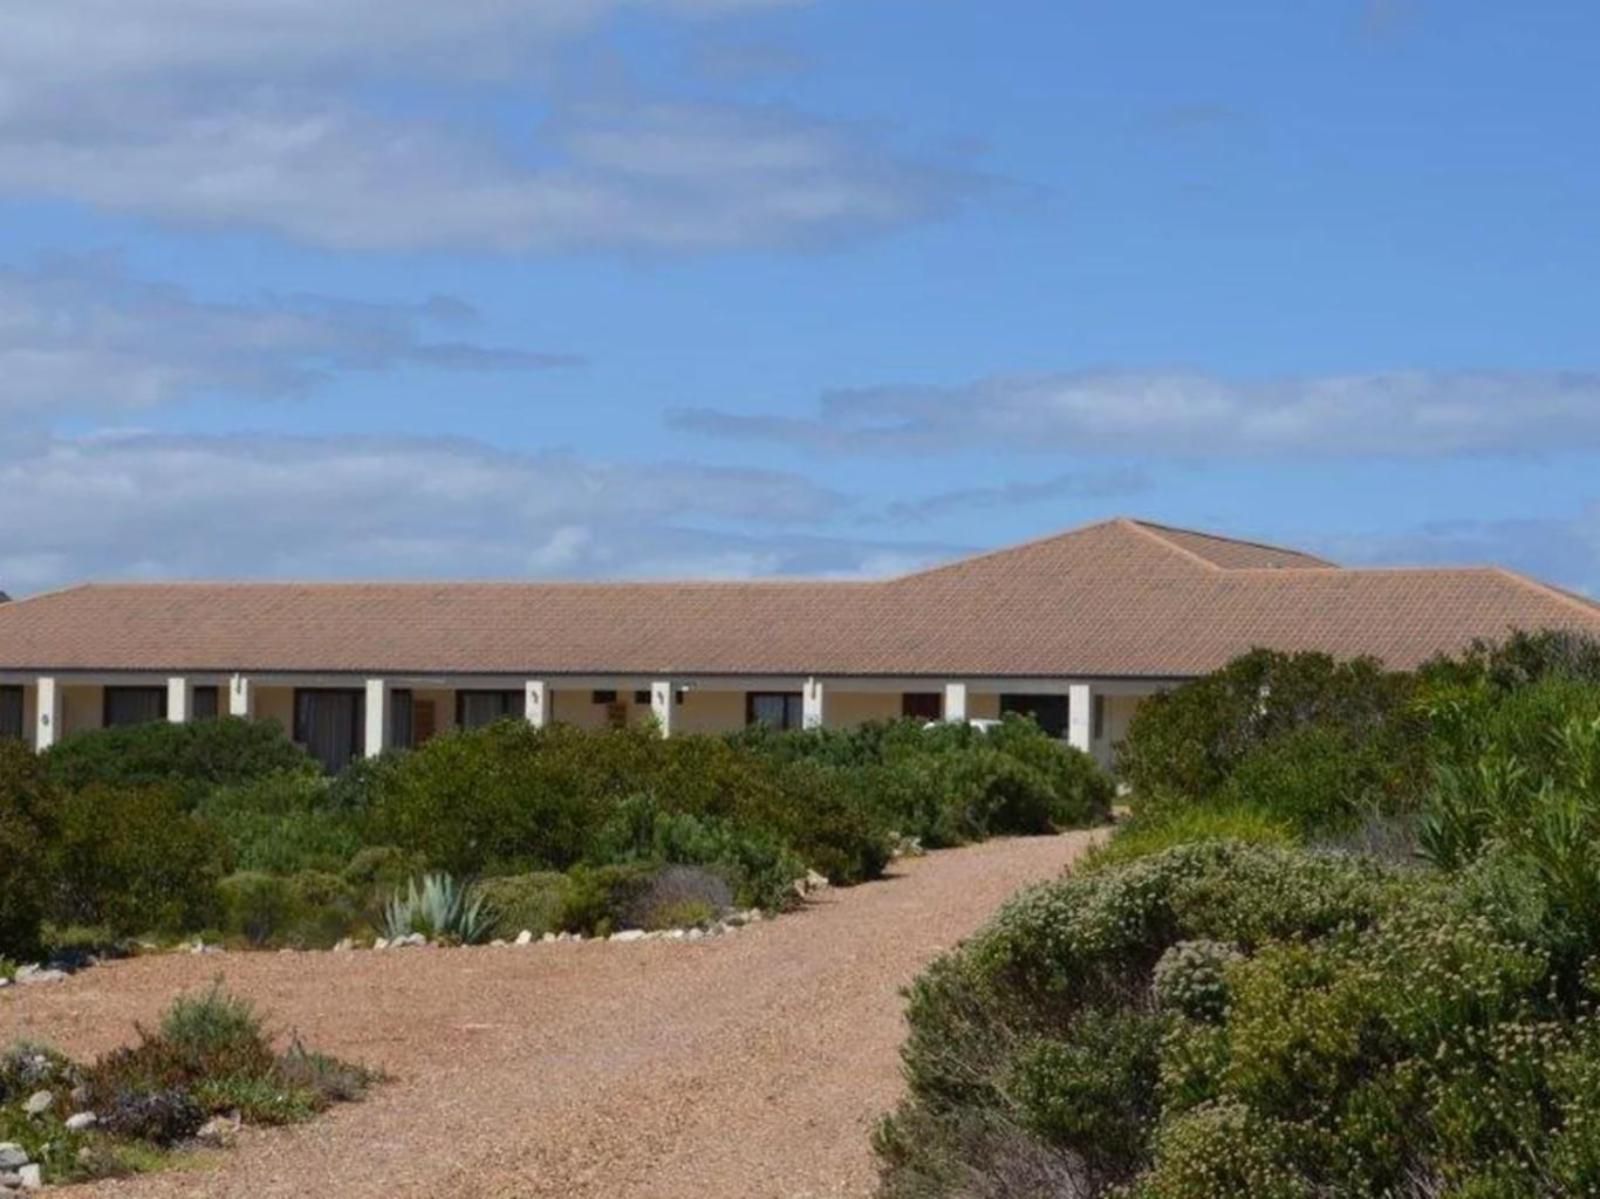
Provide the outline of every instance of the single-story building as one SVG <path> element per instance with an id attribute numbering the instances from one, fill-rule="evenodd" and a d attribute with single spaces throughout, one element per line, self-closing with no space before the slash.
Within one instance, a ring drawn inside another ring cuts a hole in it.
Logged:
<path id="1" fill-rule="evenodd" d="M 93 583 L 0 604 L 0 732 L 44 748 L 77 731 L 155 720 L 181 722 L 230 715 L 276 719 L 331 770 L 389 747 L 417 745 L 446 730 L 513 717 L 591 727 L 656 720 L 665 733 L 728 731 L 756 721 L 787 727 L 836 726 L 895 716 L 955 720 L 1031 711 L 1044 727 L 1108 763 L 1141 697 L 1212 670 L 1254 646 L 1376 657 L 1399 669 L 1517 629 L 1560 628 L 1600 635 L 1600 604 L 1502 569 L 1345 569 L 1303 552 L 1129 519 L 1115 520 L 881 581 L 573 583 Z"/>

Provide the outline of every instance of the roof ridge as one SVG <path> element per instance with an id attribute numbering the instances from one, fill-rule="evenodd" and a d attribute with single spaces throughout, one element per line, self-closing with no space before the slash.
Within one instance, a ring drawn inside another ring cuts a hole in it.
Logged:
<path id="1" fill-rule="evenodd" d="M 1162 533 L 1173 533 L 1204 538 L 1209 540 L 1291 555 L 1320 563 L 1329 568 L 1341 569 L 1339 564 L 1298 548 L 1270 542 L 1238 537 L 1206 530 L 1174 525 L 1138 518 L 1129 518 L 1133 524 L 1160 540 L 1167 541 Z M 1282 569 L 1274 568 L 1242 567 L 1220 569 Z"/>
<path id="2" fill-rule="evenodd" d="M 288 588 L 327 590 L 389 587 L 415 589 L 450 587 L 534 588 L 545 587 L 592 589 L 627 587 L 699 587 L 720 588 L 755 587 L 776 589 L 812 586 L 868 587 L 881 586 L 892 579 L 841 577 L 760 577 L 744 579 L 688 578 L 636 579 L 540 579 L 470 578 L 410 579 L 339 579 L 335 580 L 265 579 L 256 580 L 224 579 L 125 580 L 79 583 L 13 600 L 13 604 L 81 590 L 129 589 L 134 590 L 155 590 L 163 588 L 208 589 Z"/>
<path id="3" fill-rule="evenodd" d="M 0 605 L 0 611 L 19 608 L 31 602 L 93 588 L 95 584 L 86 582 L 68 584 L 23 596 L 12 596 L 4 605 Z"/>
<path id="4" fill-rule="evenodd" d="M 1123 528 L 1154 539 L 1166 549 L 1193 559 L 1208 570 L 1220 570 L 1215 564 L 1140 527 L 1140 522 L 1135 518 L 1119 515 L 1088 522 L 1014 543 L 979 552 L 897 576 L 891 576 L 886 582 L 897 583 L 920 579 L 1001 556 L 1030 549 L 1103 528 Z"/>
<path id="5" fill-rule="evenodd" d="M 1203 568 L 1212 572 L 1221 572 L 1225 569 L 1219 564 L 1161 535 L 1156 530 L 1165 526 L 1151 525 L 1135 518 L 1119 517 L 1117 522 L 1147 538 L 1159 544 L 1167 550 L 1192 560 Z M 1171 530 L 1188 532 L 1188 530 Z"/>
<path id="6" fill-rule="evenodd" d="M 1600 613 L 1600 603 L 1589 598 L 1543 582 L 1523 573 L 1502 566 L 1487 566 L 1485 570 L 1499 575 L 1523 587 L 1548 596 L 1588 614 Z"/>

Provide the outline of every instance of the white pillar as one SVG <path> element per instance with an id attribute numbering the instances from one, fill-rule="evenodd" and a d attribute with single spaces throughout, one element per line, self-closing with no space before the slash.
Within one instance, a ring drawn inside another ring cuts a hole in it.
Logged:
<path id="1" fill-rule="evenodd" d="M 231 678 L 229 688 L 229 716 L 250 720 L 254 717 L 255 687 L 252 680 L 244 676 L 236 674 Z"/>
<path id="2" fill-rule="evenodd" d="M 170 723 L 179 724 L 189 723 L 193 718 L 193 684 L 187 677 L 169 677 L 167 684 L 167 718 Z"/>
<path id="3" fill-rule="evenodd" d="M 550 697 L 549 686 L 545 681 L 530 680 L 525 683 L 525 718 L 528 724 L 535 728 L 546 728 L 550 722 Z"/>
<path id="4" fill-rule="evenodd" d="M 64 734 L 63 724 L 64 710 L 64 689 L 56 678 L 47 676 L 37 679 L 36 696 L 35 750 L 42 752 L 57 744 Z"/>
<path id="5" fill-rule="evenodd" d="M 1093 691 L 1089 684 L 1073 684 L 1068 688 L 1069 706 L 1067 740 L 1072 747 L 1087 753 L 1093 753 Z"/>
<path id="6" fill-rule="evenodd" d="M 807 678 L 803 688 L 802 727 L 808 730 L 825 728 L 826 706 L 826 690 L 823 682 L 815 678 Z"/>
<path id="7" fill-rule="evenodd" d="M 673 733 L 675 710 L 675 688 L 670 680 L 659 680 L 652 683 L 651 690 L 651 699 L 652 713 L 659 726 L 662 736 L 670 737 Z"/>
<path id="8" fill-rule="evenodd" d="M 390 746 L 390 728 L 391 714 L 389 682 L 385 679 L 370 679 L 366 681 L 365 698 L 365 757 L 372 758 L 380 755 Z"/>
<path id="9" fill-rule="evenodd" d="M 957 723 L 965 723 L 968 718 L 968 689 L 966 683 L 952 682 L 944 686 L 943 718 L 946 722 Z"/>

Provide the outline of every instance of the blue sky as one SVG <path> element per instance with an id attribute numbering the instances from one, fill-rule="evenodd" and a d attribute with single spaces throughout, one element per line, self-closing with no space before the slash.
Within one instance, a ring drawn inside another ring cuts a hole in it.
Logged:
<path id="1" fill-rule="evenodd" d="M 1592 153 L 1600 8 L 1588 3 L 1395 0 L 1183 3 L 933 0 L 311 0 L 17 0 L 0 51 L 0 523 L 0 586 L 19 594 L 91 577 L 561 577 L 879 573 L 1124 512 L 1306 546 L 1351 563 L 1498 561 L 1600 595 L 1600 162 Z"/>

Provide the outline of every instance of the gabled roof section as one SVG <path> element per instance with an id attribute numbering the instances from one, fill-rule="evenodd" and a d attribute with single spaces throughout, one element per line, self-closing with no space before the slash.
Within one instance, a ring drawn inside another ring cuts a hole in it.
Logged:
<path id="1" fill-rule="evenodd" d="M 1268 544 L 1231 538 L 1209 533 L 1167 526 L 1145 521 L 1130 521 L 1137 527 L 1174 546 L 1192 554 L 1220 569 L 1317 569 L 1336 568 L 1336 564 L 1301 551 Z"/>

